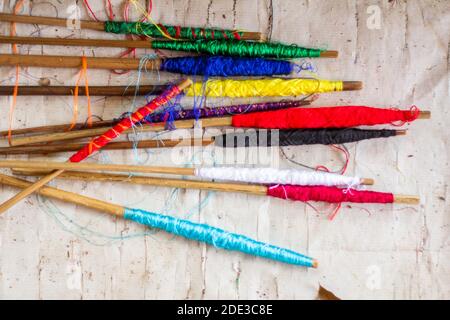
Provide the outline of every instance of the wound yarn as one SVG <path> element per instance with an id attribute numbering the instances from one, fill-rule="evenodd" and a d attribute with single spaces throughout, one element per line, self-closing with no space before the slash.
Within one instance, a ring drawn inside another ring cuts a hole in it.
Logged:
<path id="1" fill-rule="evenodd" d="M 300 47 L 295 45 L 289 45 L 277 43 L 261 42 L 236 41 L 218 40 L 212 40 L 206 41 L 202 40 L 192 41 L 170 41 L 152 40 L 152 49 L 161 49 L 178 51 L 191 52 L 202 54 L 229 56 L 249 57 L 272 58 L 284 59 L 307 58 L 320 57 L 320 55 L 323 50 Z"/>
<path id="2" fill-rule="evenodd" d="M 283 185 L 274 185 L 267 188 L 267 195 L 270 196 L 279 198 L 305 202 L 310 201 L 319 201 L 331 203 L 353 202 L 356 203 L 394 203 L 394 195 L 391 193 L 387 193 L 371 191 L 365 191 L 350 189 L 343 189 L 335 187 L 325 186 L 309 186 L 287 185 Z"/>
<path id="3" fill-rule="evenodd" d="M 419 112 L 417 108 L 409 110 L 386 109 L 364 106 L 340 106 L 338 107 L 304 108 L 262 112 L 251 114 L 237 115 L 233 116 L 232 123 L 234 127 L 253 127 L 275 129 L 314 128 L 334 128 L 351 127 L 363 125 L 369 125 L 388 124 L 399 121 L 404 123 L 414 121 L 418 116 Z"/>
<path id="4" fill-rule="evenodd" d="M 314 266 L 314 260 L 311 258 L 291 250 L 286 249 L 258 241 L 252 239 L 243 235 L 236 234 L 204 224 L 195 223 L 190 221 L 137 209 L 126 208 L 124 214 L 124 218 L 131 220 L 150 227 L 161 229 L 167 232 L 193 240 L 204 242 L 222 249 L 238 251 L 251 255 L 258 256 L 268 259 L 296 265 L 310 267 Z"/>
<path id="5" fill-rule="evenodd" d="M 145 117 L 156 109 L 164 105 L 181 93 L 179 86 L 173 86 L 169 88 L 162 94 L 154 99 L 144 106 L 139 109 L 129 116 L 123 119 L 103 134 L 93 140 L 69 158 L 69 162 L 80 162 L 113 140 L 126 130 L 130 128 L 135 124 L 140 122 Z"/>
<path id="6" fill-rule="evenodd" d="M 155 112 L 145 117 L 144 122 L 149 123 L 165 122 L 170 118 L 174 120 L 181 120 L 196 119 L 197 117 L 201 118 L 222 117 L 237 114 L 257 112 L 264 111 L 298 107 L 310 104 L 310 102 L 306 100 L 295 100 L 291 101 L 267 102 L 258 103 L 213 107 L 205 107 L 194 110 L 194 109 L 165 110 L 164 112 Z"/>
<path id="7" fill-rule="evenodd" d="M 391 137 L 396 135 L 396 130 L 387 129 L 373 130 L 365 129 L 345 128 L 343 129 L 293 129 L 275 130 L 259 130 L 249 129 L 244 132 L 238 132 L 216 136 L 214 140 L 216 146 L 225 147 L 247 147 L 270 146 L 289 146 L 319 144 L 327 145 L 334 144 L 342 144 L 370 139 Z"/>
<path id="8" fill-rule="evenodd" d="M 289 61 L 265 59 L 261 58 L 243 58 L 235 57 L 213 56 L 199 56 L 195 57 L 181 57 L 164 59 L 159 70 L 175 73 L 190 75 L 203 75 L 209 77 L 255 76 L 289 75 L 293 69 L 293 65 Z"/>
<path id="9" fill-rule="evenodd" d="M 358 177 L 352 177 L 340 175 L 335 173 L 306 171 L 287 169 L 261 168 L 246 168 L 224 167 L 202 167 L 195 170 L 195 175 L 202 178 L 233 181 L 264 184 L 280 184 L 303 185 L 345 186 L 349 187 L 359 185 L 361 184 L 361 179 Z"/>
<path id="10" fill-rule="evenodd" d="M 273 79 L 243 80 L 234 80 L 230 79 L 220 80 L 209 80 L 204 83 L 200 82 L 194 83 L 194 85 L 185 90 L 186 96 L 197 96 L 202 94 L 208 97 L 230 97 L 234 98 L 245 97 L 260 97 L 295 96 L 336 91 L 343 91 L 343 81 L 335 81 L 312 79 L 285 79 L 275 78 Z"/>
<path id="11" fill-rule="evenodd" d="M 104 21 L 104 28 L 105 32 L 120 34 L 128 34 L 141 35 L 149 37 L 162 38 L 166 38 L 168 34 L 171 38 L 178 39 L 188 39 L 193 40 L 204 39 L 231 40 L 229 39 L 240 40 L 244 32 L 233 30 L 214 29 L 206 28 L 198 28 L 174 26 L 165 25 L 159 24 L 155 25 L 151 23 L 139 22 L 109 21 Z"/>

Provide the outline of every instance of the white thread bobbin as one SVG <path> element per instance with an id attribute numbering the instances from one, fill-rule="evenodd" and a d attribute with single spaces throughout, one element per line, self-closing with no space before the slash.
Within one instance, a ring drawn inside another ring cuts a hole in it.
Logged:
<path id="1" fill-rule="evenodd" d="M 361 184 L 361 179 L 358 177 L 345 176 L 333 173 L 323 172 L 314 172 L 286 169 L 260 168 L 244 168 L 222 167 L 205 167 L 201 168 L 196 168 L 195 175 L 202 178 L 233 181 L 254 183 L 267 184 L 280 184 L 303 185 L 341 186 L 355 186 Z"/>

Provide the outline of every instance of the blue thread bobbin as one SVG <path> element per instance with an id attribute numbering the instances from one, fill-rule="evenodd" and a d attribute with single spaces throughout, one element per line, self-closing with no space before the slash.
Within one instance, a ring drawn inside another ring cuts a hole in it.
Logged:
<path id="1" fill-rule="evenodd" d="M 132 220 L 141 224 L 160 229 L 170 233 L 184 237 L 193 240 L 201 241 L 219 248 L 230 250 L 239 251 L 244 253 L 291 264 L 308 267 L 316 267 L 316 260 L 291 250 L 254 240 L 243 235 L 236 234 L 204 224 L 200 224 L 169 216 L 154 213 L 138 209 L 125 208 L 124 217 L 126 219 Z"/>

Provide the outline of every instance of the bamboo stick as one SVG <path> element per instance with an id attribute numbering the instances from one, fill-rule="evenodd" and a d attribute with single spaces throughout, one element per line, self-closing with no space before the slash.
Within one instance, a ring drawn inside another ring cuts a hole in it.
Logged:
<path id="1" fill-rule="evenodd" d="M 133 176 L 121 174 L 106 174 L 95 172 L 82 172 L 66 171 L 58 177 L 74 180 L 93 181 L 110 181 L 157 186 L 173 188 L 194 189 L 213 191 L 247 193 L 257 195 L 265 195 L 267 191 L 267 187 L 263 185 L 258 185 L 239 183 L 221 183 L 206 181 L 179 179 L 171 179 L 159 178 L 144 176 Z M 22 170 L 16 170 L 13 172 L 23 173 L 40 176 L 48 173 L 48 171 Z"/>
<path id="2" fill-rule="evenodd" d="M 104 31 L 104 23 L 102 22 L 84 20 L 80 20 L 68 18 L 43 17 L 37 16 L 19 15 L 4 13 L 0 13 L 0 21 L 7 22 L 12 22 L 24 24 L 34 24 L 43 25 L 64 27 L 73 26 L 79 21 L 81 29 L 87 29 L 100 31 Z"/>
<path id="3" fill-rule="evenodd" d="M 43 196 L 49 197 L 67 202 L 75 203 L 75 204 L 109 213 L 113 215 L 119 216 L 123 216 L 125 208 L 121 206 L 109 203 L 99 200 L 91 198 L 74 193 L 65 191 L 50 187 L 45 186 L 36 191 Z M 23 189 L 30 187 L 32 183 L 25 180 L 19 179 L 2 174 L 0 174 L 0 183 L 6 185 Z"/>
<path id="4" fill-rule="evenodd" d="M 108 47 L 131 48 L 152 48 L 152 41 L 148 39 L 144 40 L 116 40 L 94 39 L 84 39 L 62 38 L 29 37 L 9 36 L 0 36 L 0 43 L 13 44 L 42 45 L 67 46 L 76 46 L 99 47 Z M 338 58 L 338 51 L 331 50 L 329 51 L 323 51 L 319 54 L 321 58 Z"/>
<path id="5" fill-rule="evenodd" d="M 98 21 L 76 20 L 77 19 L 64 18 L 42 17 L 21 15 L 17 15 L 2 13 L 0 13 L 0 21 L 9 22 L 21 23 L 26 24 L 36 24 L 52 26 L 69 27 L 74 26 L 78 26 L 82 29 L 87 29 L 105 32 L 104 27 L 104 22 Z M 265 40 L 265 36 L 258 32 L 243 32 L 241 36 L 241 40 L 254 40 L 256 41 Z"/>
<path id="6" fill-rule="evenodd" d="M 17 66 L 15 65 L 33 67 L 56 68 L 80 68 L 82 65 L 82 57 L 74 56 L 60 56 L 38 55 L 27 55 L 5 54 L 0 54 L 0 65 L 3 66 Z M 140 66 L 141 60 L 134 58 L 122 58 L 100 57 L 86 57 L 88 67 L 91 69 L 103 69 L 138 70 Z M 145 66 L 141 66 L 148 70 L 160 70 L 161 59 L 151 59 L 146 61 Z"/>
<path id="7" fill-rule="evenodd" d="M 48 133 L 63 132 L 68 130 L 73 124 L 68 123 L 66 124 L 55 125 L 32 127 L 19 129 L 15 129 L 11 130 L 11 135 L 35 134 L 40 133 Z M 117 123 L 122 119 L 118 118 L 120 119 L 115 119 L 98 121 L 94 121 L 91 128 L 106 127 L 112 126 L 112 125 Z M 81 122 L 75 124 L 73 128 L 75 130 L 81 130 L 90 129 L 85 122 Z M 302 101 L 298 101 L 299 104 L 303 106 L 310 105 L 312 101 L 308 100 L 304 100 Z M 0 131 L 0 136 L 8 136 L 9 132 L 8 130 L 3 130 L 5 131 Z"/>
<path id="8" fill-rule="evenodd" d="M 0 36 L 0 43 L 11 44 L 20 44 L 39 45 L 70 46 L 93 47 L 105 47 L 128 48 L 152 48 L 152 42 L 149 40 L 117 40 L 95 39 L 85 39 L 63 38 L 53 38 L 31 37 L 7 36 Z"/>
<path id="9" fill-rule="evenodd" d="M 47 134 L 23 137 L 16 137 L 11 140 L 11 146 L 18 146 L 36 143 L 60 141 L 84 138 L 98 136 L 106 132 L 109 128 L 94 128 L 92 129 L 88 129 L 73 131 Z M 200 120 L 203 127 L 214 127 L 231 126 L 232 122 L 232 117 L 219 117 L 215 118 L 205 118 Z M 135 127 L 136 132 L 157 132 L 166 130 L 166 127 L 164 123 L 157 123 L 153 124 L 145 124 Z M 196 123 L 196 119 L 192 119 L 188 120 L 179 120 L 173 122 L 177 129 L 189 129 L 194 127 Z M 123 132 L 126 133 L 124 134 L 133 132 L 133 129 L 129 129 Z"/>
<path id="10" fill-rule="evenodd" d="M 29 195 L 41 187 L 55 178 L 60 174 L 64 172 L 64 170 L 60 169 L 44 177 L 37 181 L 32 185 L 23 190 L 11 198 L 0 205 L 0 214 L 4 212 Z M 178 86 L 178 91 L 182 91 L 193 83 L 191 79 L 186 79 L 181 82 Z M 136 113 L 142 112 L 145 107 L 141 107 L 141 108 L 131 115 L 131 117 L 136 116 Z"/>
<path id="11" fill-rule="evenodd" d="M 89 92 L 90 96 L 133 96 L 135 95 L 142 96 L 150 94 L 153 95 L 159 95 L 168 87 L 165 85 L 141 85 L 137 88 L 134 86 L 89 86 Z M 18 96 L 72 96 L 74 93 L 74 86 L 19 86 L 18 91 Z M 0 96 L 13 94 L 14 86 L 0 86 Z M 84 86 L 79 86 L 79 95 L 86 95 L 85 88 Z"/>
<path id="12" fill-rule="evenodd" d="M 15 66 L 17 65 L 25 67 L 59 68 L 80 68 L 82 64 L 82 57 L 76 56 L 63 56 L 41 55 L 30 55 L 8 54 L 0 54 L 0 65 L 5 66 Z M 92 69 L 106 69 L 137 70 L 141 67 L 147 70 L 160 70 L 162 60 L 158 58 L 147 60 L 145 66 L 141 66 L 141 59 L 135 58 L 123 58 L 101 57 L 86 57 L 88 67 Z M 358 81 L 343 81 L 343 91 L 356 90 L 360 90 L 362 87 L 362 82 Z"/>
<path id="13" fill-rule="evenodd" d="M 137 149 L 158 148 L 202 146 L 206 146 L 215 142 L 213 138 L 198 139 L 192 138 L 190 139 L 179 139 L 143 140 L 135 142 L 129 141 L 112 142 L 103 147 L 102 150 L 120 150 Z M 85 144 L 85 142 L 80 142 L 78 143 L 69 143 L 47 144 L 37 144 L 13 147 L 0 147 L 0 154 L 6 155 L 21 154 L 46 154 L 72 151 L 76 151 L 82 148 Z"/>
<path id="14" fill-rule="evenodd" d="M 18 90 L 18 95 L 30 96 L 39 95 L 59 95 L 64 96 L 69 95 L 73 95 L 73 86 L 20 86 Z M 91 96 L 134 96 L 135 92 L 135 86 L 89 86 L 89 92 Z M 156 95 L 161 93 L 168 87 L 165 85 L 142 85 L 137 91 L 137 95 L 145 95 L 149 94 Z M 360 81 L 343 81 L 343 91 L 349 91 L 360 90 L 364 84 Z M 15 86 L 0 86 L 0 95 L 12 95 Z M 79 87 L 79 95 L 84 95 L 85 93 L 83 87 Z M 17 56 L 12 62 L 10 61 L 7 65 L 15 66 L 14 61 L 18 60 Z M 110 59 L 122 59 L 135 60 L 130 58 L 107 58 Z M 4 57 L 3 60 L 0 54 L 0 62 L 8 59 Z M 118 64 L 114 69 L 119 69 L 121 68 Z M 76 65 L 72 60 L 70 65 Z M 80 68 L 81 64 L 73 67 Z M 80 62 L 82 58 L 74 57 L 79 59 Z M 39 64 L 39 62 L 34 62 L 34 64 Z M 110 69 L 109 67 L 105 67 L 106 69 Z M 51 62 L 46 63 L 51 65 Z M 135 65 L 135 62 L 130 63 Z"/>
<path id="15" fill-rule="evenodd" d="M 418 117 L 418 119 L 430 119 L 431 117 L 431 111 L 420 111 Z"/>
<path id="16" fill-rule="evenodd" d="M 68 131 L 72 124 L 62 124 L 60 125 L 40 126 L 36 127 L 32 127 L 19 129 L 15 129 L 11 130 L 11 135 L 18 135 L 29 134 L 44 133 L 55 132 Z M 106 127 L 111 126 L 121 120 L 112 119 L 114 120 L 93 121 L 90 128 Z M 89 129 L 87 122 L 77 123 L 73 126 L 73 130 L 80 130 Z M 0 136 L 8 136 L 8 130 L 3 130 L 5 131 L 0 131 Z"/>
<path id="17" fill-rule="evenodd" d="M 417 196 L 409 195 L 405 195 L 395 194 L 394 197 L 394 203 L 408 204 L 413 205 L 418 205 L 420 202 L 420 198 Z"/>
<path id="18" fill-rule="evenodd" d="M 115 174 L 65 171 L 60 177 L 62 178 L 86 181 L 110 181 L 159 186 L 164 187 L 190 189 L 195 189 L 226 192 L 238 192 L 256 195 L 267 195 L 267 186 L 260 185 L 233 183 L 228 183 L 208 182 L 191 180 L 158 178 Z M 420 203 L 420 199 L 418 196 L 410 195 L 394 195 L 394 203 L 414 205 Z M 15 173 L 29 175 L 45 175 L 47 172 L 32 170 L 24 170 L 14 170 Z"/>
<path id="19" fill-rule="evenodd" d="M 75 171 L 101 171 L 124 172 L 148 173 L 172 174 L 177 175 L 195 175 L 195 168 L 174 167 L 160 166 L 133 165 L 119 164 L 80 163 L 64 162 L 36 161 L 8 160 L 0 160 L 0 168 L 22 168 L 29 169 L 52 170 L 61 169 Z"/>
<path id="20" fill-rule="evenodd" d="M 112 142 L 104 147 L 103 150 L 123 150 L 132 149 L 161 148 L 181 147 L 192 146 L 207 146 L 214 143 L 214 137 L 199 139 L 193 138 L 179 139 L 141 140 L 136 142 L 128 141 Z M 19 154 L 47 154 L 60 152 L 75 151 L 84 146 L 84 143 L 80 142 L 81 143 L 68 143 L 46 144 L 37 144 L 12 147 L 0 147 L 0 154 L 8 155 Z M 396 130 L 396 136 L 402 136 L 407 134 L 407 130 Z"/>
<path id="21" fill-rule="evenodd" d="M 149 166 L 135 165 L 113 164 L 85 163 L 58 162 L 42 161 L 3 160 L 0 160 L 0 168 L 15 168 L 39 170 L 53 170 L 60 169 L 74 171 L 101 171 L 124 172 L 149 173 L 171 174 L 176 175 L 183 175 L 196 176 L 196 168 L 187 168 L 160 166 Z M 361 178 L 360 183 L 363 185 L 374 185 L 374 180 L 370 178 Z"/>

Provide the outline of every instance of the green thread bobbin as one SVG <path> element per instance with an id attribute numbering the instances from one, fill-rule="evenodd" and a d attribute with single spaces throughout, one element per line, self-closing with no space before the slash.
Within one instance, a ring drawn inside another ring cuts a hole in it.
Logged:
<path id="1" fill-rule="evenodd" d="M 160 25 L 157 26 L 153 24 L 140 22 L 108 21 L 104 21 L 104 29 L 106 32 L 120 34 L 128 34 L 143 35 L 158 38 L 164 38 L 168 35 L 173 38 L 180 39 L 190 39 L 188 40 L 204 39 L 208 40 L 211 39 L 224 40 L 231 39 L 240 40 L 244 32 L 232 30 L 213 29 L 205 28 L 198 28 L 184 27 Z"/>
<path id="2" fill-rule="evenodd" d="M 243 57 L 254 57 L 275 58 L 284 59 L 307 58 L 320 57 L 323 50 L 300 47 L 295 45 L 289 45 L 276 43 L 260 42 L 233 41 L 219 40 L 211 40 L 207 41 L 203 40 L 191 41 L 164 41 L 152 40 L 152 48 L 179 51 L 191 52 L 214 55 L 227 55 Z"/>

